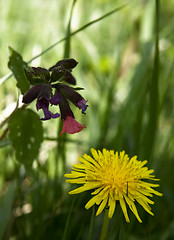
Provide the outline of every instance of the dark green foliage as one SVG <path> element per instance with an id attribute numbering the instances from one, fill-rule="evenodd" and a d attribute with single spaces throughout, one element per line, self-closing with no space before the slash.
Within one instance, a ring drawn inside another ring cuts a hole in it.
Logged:
<path id="1" fill-rule="evenodd" d="M 37 114 L 31 110 L 27 109 L 19 109 L 13 113 L 11 117 L 8 125 L 9 127 L 9 137 L 15 150 L 16 157 L 17 161 L 18 161 L 26 166 L 31 166 L 33 162 L 36 158 L 39 152 L 39 149 L 41 144 L 43 140 L 43 132 L 42 123 L 39 118 Z"/>
<path id="2" fill-rule="evenodd" d="M 23 61 L 22 57 L 14 50 L 10 47 L 9 46 L 10 56 L 8 64 L 9 69 L 10 68 L 14 75 L 17 81 L 17 86 L 21 91 L 22 95 L 23 94 L 28 90 L 30 85 L 25 75 L 24 69 L 28 69 L 28 68 L 27 64 Z"/>
<path id="3" fill-rule="evenodd" d="M 11 184 L 8 188 L 3 197 L 0 198 L 0 231 L 0 239 L 2 239 L 9 224 L 11 219 L 12 210 L 13 208 L 13 204 L 15 196 L 16 189 L 16 185 L 15 181 L 11 183 Z"/>

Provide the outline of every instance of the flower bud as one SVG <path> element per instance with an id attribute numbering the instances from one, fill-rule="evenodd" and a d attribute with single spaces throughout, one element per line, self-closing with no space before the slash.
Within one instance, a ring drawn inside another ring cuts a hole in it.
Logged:
<path id="1" fill-rule="evenodd" d="M 64 81 L 65 81 L 70 84 L 75 85 L 76 85 L 76 80 L 73 76 L 69 71 L 66 71 L 64 77 Z"/>
<path id="2" fill-rule="evenodd" d="M 35 75 L 36 76 L 42 79 L 44 79 L 48 81 L 49 81 L 50 77 L 50 74 L 48 70 L 44 68 L 40 67 L 32 67 L 33 71 L 33 72 Z"/>
<path id="3" fill-rule="evenodd" d="M 26 93 L 25 94 L 23 97 L 23 98 L 22 102 L 26 104 L 29 104 L 30 103 L 38 97 L 41 87 L 42 89 L 42 84 L 38 84 L 34 86 Z"/>
<path id="4" fill-rule="evenodd" d="M 59 67 L 55 67 L 52 72 L 51 77 L 51 82 L 55 82 L 58 81 L 65 75 L 65 71 L 63 67 L 61 66 L 57 66 Z"/>
<path id="5" fill-rule="evenodd" d="M 74 68 L 79 63 L 74 59 L 65 59 L 58 61 L 56 64 L 49 68 L 49 71 L 53 71 L 54 68 L 60 66 L 62 66 L 66 69 L 70 70 Z"/>

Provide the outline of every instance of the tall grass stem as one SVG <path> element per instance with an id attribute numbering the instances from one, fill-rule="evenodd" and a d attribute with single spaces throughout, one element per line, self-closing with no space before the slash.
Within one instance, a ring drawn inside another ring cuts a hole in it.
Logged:
<path id="1" fill-rule="evenodd" d="M 144 157 L 149 160 L 153 151 L 153 148 L 155 141 L 156 134 L 158 126 L 159 105 L 159 85 L 158 87 L 159 81 L 159 32 L 159 24 L 160 0 L 156 0 L 155 11 L 155 44 L 154 63 L 153 69 L 149 92 L 150 94 L 149 113 L 149 120 L 145 137 L 145 141 L 144 141 L 146 148 L 145 146 L 145 150 Z"/>
<path id="2" fill-rule="evenodd" d="M 100 236 L 100 240 L 105 240 L 107 235 L 109 223 L 108 213 L 109 209 L 105 208 L 105 212 L 104 217 L 103 224 Z"/>
<path id="3" fill-rule="evenodd" d="M 66 240 L 67 238 L 68 230 L 70 226 L 70 221 L 73 208 L 75 203 L 76 197 L 76 195 L 73 199 L 69 212 L 66 223 L 64 232 L 62 240 Z"/>
<path id="4" fill-rule="evenodd" d="M 88 240 L 92 240 L 93 238 L 94 223 L 95 213 L 95 206 L 93 206 L 92 211 L 92 213 L 91 218 L 89 231 Z"/>

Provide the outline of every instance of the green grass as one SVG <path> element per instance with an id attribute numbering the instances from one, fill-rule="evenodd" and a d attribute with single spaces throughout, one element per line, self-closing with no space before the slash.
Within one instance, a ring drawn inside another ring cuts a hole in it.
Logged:
<path id="1" fill-rule="evenodd" d="M 84 206 L 90 196 L 90 192 L 76 196 L 68 196 L 69 185 L 65 183 L 64 174 L 70 171 L 71 164 L 77 161 L 78 157 L 89 152 L 91 147 L 99 149 L 105 148 L 117 150 L 125 150 L 130 156 L 137 155 L 140 160 L 148 159 L 148 168 L 154 168 L 156 177 L 161 179 L 159 191 L 163 193 L 163 198 L 154 197 L 155 203 L 152 207 L 155 217 L 150 216 L 138 207 L 143 223 L 139 224 L 133 215 L 129 212 L 131 223 L 126 224 L 118 206 L 115 213 L 109 224 L 108 240 L 117 239 L 160 239 L 165 240 L 174 238 L 174 227 L 173 223 L 174 209 L 174 180 L 173 176 L 174 162 L 174 113 L 173 108 L 174 99 L 173 95 L 174 89 L 174 48 L 173 44 L 174 38 L 173 28 L 174 22 L 173 12 L 174 4 L 172 0 L 160 1 L 129 1 L 124 7 L 120 8 L 126 2 L 113 0 L 77 1 L 43 1 L 1 0 L 0 5 L 0 20 L 1 24 L 0 33 L 0 78 L 6 76 L 0 87 L 1 100 L 0 105 L 0 124 L 14 108 L 19 95 L 14 77 L 8 78 L 8 44 L 20 53 L 25 61 L 33 65 L 48 68 L 63 57 L 71 57 L 76 59 L 79 63 L 73 71 L 77 81 L 77 86 L 84 88 L 83 95 L 88 101 L 89 107 L 85 116 L 81 116 L 80 112 L 72 107 L 77 120 L 88 128 L 79 133 L 59 138 L 60 120 L 51 120 L 43 123 L 44 129 L 44 138 L 37 161 L 32 172 L 28 172 L 16 161 L 14 151 L 6 134 L 7 124 L 3 124 L 0 129 L 0 184 L 1 188 L 0 213 L 0 239 L 6 240 L 31 239 L 71 239 L 76 240 L 99 239 L 104 215 L 91 217 L 94 210 L 85 210 Z M 28 107 L 36 111 L 35 102 Z"/>

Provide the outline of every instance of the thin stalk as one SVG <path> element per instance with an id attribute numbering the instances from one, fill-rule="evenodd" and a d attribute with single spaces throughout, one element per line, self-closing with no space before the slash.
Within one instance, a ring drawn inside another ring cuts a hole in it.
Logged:
<path id="1" fill-rule="evenodd" d="M 127 4 L 124 4 L 120 7 L 118 7 L 111 11 L 96 19 L 84 25 L 75 31 L 70 34 L 70 35 L 63 38 L 59 40 L 53 44 L 49 47 L 47 48 L 39 54 L 30 59 L 27 63 L 31 63 L 31 62 L 44 54 L 49 51 L 57 45 L 61 43 L 67 39 L 69 37 L 75 35 L 80 32 L 87 28 L 88 27 L 96 23 L 113 14 L 117 12 L 123 8 Z M 4 76 L 4 77 L 0 79 L 0 85 L 8 79 L 14 75 L 12 73 L 8 73 L 8 74 Z"/>
<path id="2" fill-rule="evenodd" d="M 158 124 L 159 106 L 159 90 L 158 88 L 159 76 L 159 30 L 160 4 L 160 0 L 156 0 L 155 13 L 155 49 L 154 64 L 153 68 L 152 77 L 150 84 L 150 96 L 149 115 L 149 121 L 145 137 L 145 147 L 146 145 L 145 152 L 145 158 L 149 159 L 152 153 L 155 140 L 155 136 L 157 131 Z"/>
<path id="3" fill-rule="evenodd" d="M 118 240 L 121 240 L 125 239 L 125 226 L 123 221 L 121 221 L 120 226 L 119 236 Z"/>
<path id="4" fill-rule="evenodd" d="M 71 23 L 72 19 L 73 11 L 76 1 L 77 0 L 73 0 L 72 6 L 71 8 L 69 20 L 67 28 L 67 35 L 66 33 L 67 38 L 65 42 L 64 57 L 64 58 L 68 58 L 70 57 L 71 45 Z"/>
<path id="5" fill-rule="evenodd" d="M 111 113 L 112 105 L 114 97 L 115 91 L 116 82 L 115 84 L 115 78 L 114 73 L 115 75 L 115 70 L 114 71 L 111 75 L 111 83 L 109 87 L 108 88 L 108 92 L 105 102 L 106 100 L 105 110 L 101 120 L 101 124 L 100 126 L 101 130 L 100 131 L 100 136 L 99 143 L 102 147 L 102 144 L 104 141 L 107 135 L 109 123 L 109 119 L 110 119 L 109 117 Z M 116 69 L 116 65 L 115 67 L 114 69 Z"/>
<path id="6" fill-rule="evenodd" d="M 76 198 L 76 195 L 73 199 L 70 210 L 69 211 L 69 212 L 66 223 L 64 232 L 62 240 L 66 240 L 69 226 L 70 226 L 70 221 L 72 212 Z"/>
<path id="7" fill-rule="evenodd" d="M 105 240 L 107 235 L 109 222 L 108 213 L 109 209 L 105 209 L 105 212 L 103 224 L 100 236 L 100 240 Z"/>
<path id="8" fill-rule="evenodd" d="M 58 175 L 58 166 L 61 170 L 65 171 L 66 165 L 66 145 L 65 145 L 67 134 L 64 133 L 64 135 L 60 137 L 59 134 L 61 128 L 62 130 L 63 123 L 62 125 L 62 121 L 58 121 L 57 141 L 57 149 L 55 161 L 56 165 L 55 176 L 56 178 Z M 71 34 L 71 24 L 73 11 L 75 4 L 76 0 L 73 0 L 73 2 L 71 8 L 68 24 L 67 29 L 67 37 L 65 41 L 64 56 L 64 58 L 69 58 L 70 54 L 70 50 Z M 58 164 L 57 160 L 59 160 L 59 162 Z M 60 165 L 61 163 L 61 167 Z M 59 163 L 59 166 L 58 165 Z"/>
<path id="9" fill-rule="evenodd" d="M 37 55 L 27 62 L 28 63 L 32 62 L 34 60 L 47 52 L 60 43 L 64 41 L 69 37 L 75 35 L 80 32 L 87 28 L 88 27 L 96 23 L 113 14 L 124 8 L 124 6 L 127 4 L 123 4 L 122 6 L 116 8 L 100 17 L 84 25 L 75 31 L 73 32 L 68 36 L 67 36 L 56 42 L 52 45 L 39 54 Z"/>
<path id="10" fill-rule="evenodd" d="M 89 231 L 88 240 L 92 240 L 93 234 L 94 225 L 95 211 L 95 206 L 93 206 L 92 211 L 92 213 L 91 218 Z"/>

